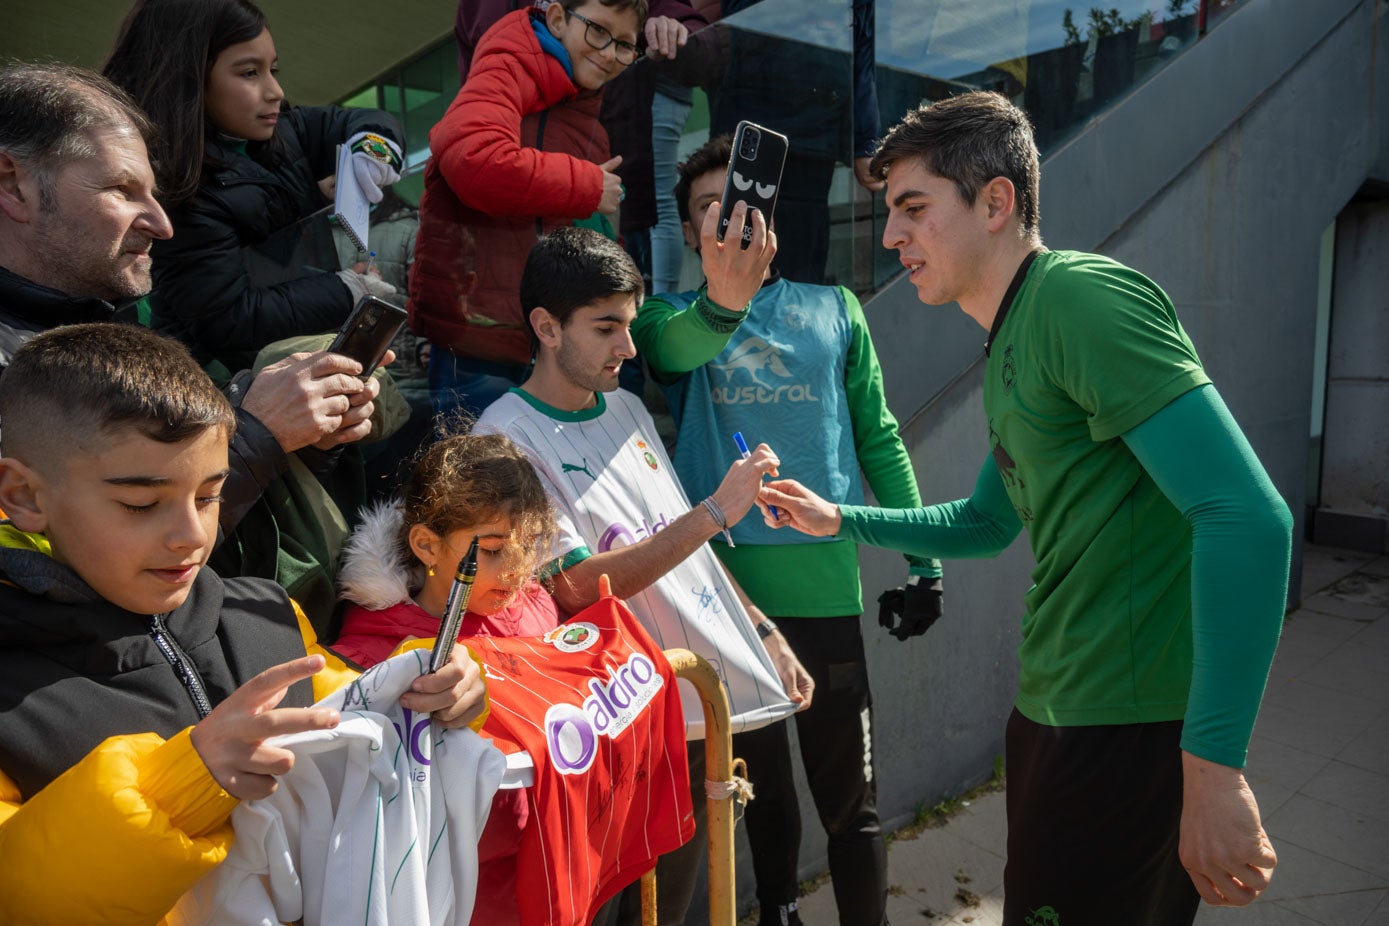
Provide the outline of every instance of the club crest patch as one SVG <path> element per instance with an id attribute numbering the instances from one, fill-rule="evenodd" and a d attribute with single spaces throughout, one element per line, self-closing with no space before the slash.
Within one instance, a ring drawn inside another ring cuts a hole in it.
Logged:
<path id="1" fill-rule="evenodd" d="M 597 626 L 588 622 L 572 622 L 561 625 L 543 635 L 543 640 L 563 652 L 571 653 L 589 649 L 598 643 L 600 636 Z"/>
<path id="2" fill-rule="evenodd" d="M 637 439 L 635 443 L 637 448 L 648 467 L 654 472 L 659 470 L 658 462 L 655 456 L 651 451 L 647 443 L 641 439 Z"/>

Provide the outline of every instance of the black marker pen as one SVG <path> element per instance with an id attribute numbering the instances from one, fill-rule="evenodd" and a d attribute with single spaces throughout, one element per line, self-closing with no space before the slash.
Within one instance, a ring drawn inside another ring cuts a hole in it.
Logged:
<path id="1" fill-rule="evenodd" d="M 478 542 L 479 538 L 475 535 L 460 563 L 448 596 L 439 634 L 430 660 L 429 671 L 432 675 L 449 661 L 468 602 L 477 572 Z"/>

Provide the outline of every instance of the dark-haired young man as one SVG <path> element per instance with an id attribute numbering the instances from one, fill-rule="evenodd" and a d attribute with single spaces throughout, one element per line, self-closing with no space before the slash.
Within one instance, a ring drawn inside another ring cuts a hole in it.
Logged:
<path id="1" fill-rule="evenodd" d="M 732 433 L 776 447 L 782 470 L 837 501 L 861 505 L 865 477 L 881 505 L 915 507 L 921 504 L 913 468 L 885 399 L 881 372 L 860 303 L 846 288 L 792 282 L 711 236 L 701 241 L 706 214 L 719 207 L 732 148 L 730 135 L 713 138 L 680 165 L 676 195 L 687 245 L 700 254 L 707 284 L 696 292 L 657 294 L 644 303 L 631 329 L 638 350 L 665 388 L 679 431 L 673 461 L 684 488 L 696 497 L 713 489 L 718 472 L 737 455 Z M 795 716 L 807 780 L 828 839 L 828 857 L 841 926 L 877 926 L 886 919 L 887 847 L 877 813 L 872 741 L 872 701 L 860 622 L 863 606 L 856 543 L 782 532 L 745 518 L 731 532 L 735 547 L 713 537 L 710 546 L 754 602 L 776 622 L 816 682 L 816 703 Z M 800 822 L 787 727 L 783 722 L 738 736 L 733 751 L 746 760 L 757 797 L 744 812 L 752 854 L 762 926 L 793 926 L 800 921 L 797 911 Z M 909 557 L 909 583 L 887 595 L 901 598 L 902 619 L 892 632 L 902 641 L 925 632 L 942 611 L 940 562 Z"/>
<path id="2" fill-rule="evenodd" d="M 1038 227 L 1038 159 L 1028 118 L 998 94 L 969 93 L 914 110 L 881 142 L 872 168 L 886 178 L 889 213 L 883 244 L 897 250 L 924 304 L 956 303 L 988 332 L 983 400 L 991 447 L 970 498 L 924 508 L 895 510 L 833 505 L 793 482 L 770 483 L 759 500 L 767 523 L 945 558 L 996 555 L 1025 527 L 1037 562 L 1022 624 L 1020 689 L 1007 730 L 1008 863 L 1005 873 L 1005 924 L 1052 923 L 1160 926 L 1193 922 L 1200 899 L 1223 905 L 1247 905 L 1265 889 L 1277 860 L 1241 770 L 1281 625 L 1290 559 L 1291 515 L 1208 377 L 1163 290 L 1139 273 L 1098 255 L 1043 249 Z"/>
<path id="3" fill-rule="evenodd" d="M 638 40 L 648 13 L 648 0 L 557 0 L 546 5 L 524 5 L 494 21 L 480 39 L 460 92 L 430 133 L 431 157 L 425 171 L 415 263 L 410 274 L 410 325 L 433 344 L 429 365 L 430 391 L 436 411 L 450 412 L 460 407 L 475 415 L 528 374 L 529 326 L 517 299 L 521 269 L 537 237 L 549 229 L 616 215 L 623 193 L 607 134 L 599 120 L 603 88 L 639 59 Z"/>
<path id="4" fill-rule="evenodd" d="M 529 379 L 488 406 L 477 427 L 505 433 L 528 454 L 555 505 L 560 536 L 553 551 L 554 597 L 570 614 L 598 599 L 598 577 L 608 574 L 614 594 L 624 599 L 661 647 L 686 647 L 713 664 L 727 690 L 733 731 L 762 727 L 810 704 L 813 683 L 774 624 L 748 602 L 705 543 L 749 512 L 765 473 L 776 471 L 777 458 L 765 444 L 731 466 L 717 488 L 693 507 L 679 484 L 650 417 L 637 397 L 617 388 L 620 366 L 636 354 L 629 331 L 644 289 L 640 273 L 621 245 L 589 229 L 561 228 L 540 239 L 529 255 L 522 277 L 521 300 L 537 343 L 535 368 Z M 698 833 L 685 847 L 662 858 L 657 868 L 660 923 L 681 924 L 691 898 L 703 836 L 703 749 L 690 749 Z M 693 689 L 682 683 L 687 732 L 692 740 L 703 738 L 703 714 Z M 750 260 L 766 248 L 766 228 L 759 222 Z"/>

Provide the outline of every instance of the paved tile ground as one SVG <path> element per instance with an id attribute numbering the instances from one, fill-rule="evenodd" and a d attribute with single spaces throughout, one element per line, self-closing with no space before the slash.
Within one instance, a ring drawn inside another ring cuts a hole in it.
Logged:
<path id="1" fill-rule="evenodd" d="M 1287 619 L 1245 770 L 1281 861 L 1270 889 L 1248 909 L 1201 908 L 1197 926 L 1389 926 L 1389 557 L 1311 546 L 1304 550 L 1303 603 Z M 1000 791 L 971 802 L 943 826 L 892 841 L 889 851 L 890 880 L 889 919 L 897 926 L 1000 926 L 1005 836 L 1004 796 Z M 802 920 L 813 926 L 836 921 L 832 893 L 827 883 L 800 901 Z"/>

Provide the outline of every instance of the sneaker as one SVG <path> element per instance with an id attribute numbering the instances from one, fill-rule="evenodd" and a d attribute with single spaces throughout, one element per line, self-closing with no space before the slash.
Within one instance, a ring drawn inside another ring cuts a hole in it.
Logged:
<path id="1" fill-rule="evenodd" d="M 793 900 L 788 904 L 762 908 L 757 926 L 802 926 L 802 922 L 799 917 L 797 902 Z"/>

